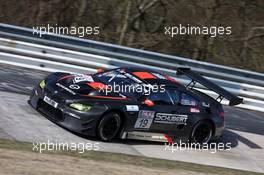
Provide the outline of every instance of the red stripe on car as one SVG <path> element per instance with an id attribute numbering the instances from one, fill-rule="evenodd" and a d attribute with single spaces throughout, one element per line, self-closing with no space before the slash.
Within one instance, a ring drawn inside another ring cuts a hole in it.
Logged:
<path id="1" fill-rule="evenodd" d="M 152 74 L 148 72 L 133 72 L 134 75 L 141 79 L 157 79 L 157 77 L 156 77 Z"/>
<path id="2" fill-rule="evenodd" d="M 95 89 L 107 89 L 108 87 L 108 86 L 100 82 L 92 82 L 88 83 L 85 83 Z"/>

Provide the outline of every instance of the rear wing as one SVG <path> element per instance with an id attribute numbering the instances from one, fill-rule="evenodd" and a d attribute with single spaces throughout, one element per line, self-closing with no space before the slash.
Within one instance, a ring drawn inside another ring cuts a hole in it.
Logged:
<path id="1" fill-rule="evenodd" d="M 185 75 L 191 79 L 193 80 L 187 85 L 187 87 L 192 88 L 195 86 L 196 82 L 200 83 L 202 85 L 218 94 L 220 96 L 215 100 L 220 100 L 220 101 L 224 98 L 228 100 L 229 100 L 229 104 L 230 106 L 234 106 L 242 103 L 243 101 L 243 99 L 236 96 L 219 86 L 205 78 L 198 73 L 194 71 L 193 72 L 190 68 L 186 68 L 180 67 L 182 68 L 177 68 L 177 75 Z"/>

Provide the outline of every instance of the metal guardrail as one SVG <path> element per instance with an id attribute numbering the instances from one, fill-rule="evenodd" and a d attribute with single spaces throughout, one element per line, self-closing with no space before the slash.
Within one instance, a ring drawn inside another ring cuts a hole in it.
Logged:
<path id="1" fill-rule="evenodd" d="M 31 29 L 7 25 L 5 24 L 0 24 L 0 62 L 19 65 L 21 66 L 52 71 L 85 72 L 95 72 L 96 68 L 112 68 L 122 66 L 135 66 L 144 67 L 164 72 L 185 84 L 189 81 L 185 78 L 176 76 L 175 71 L 177 67 L 182 66 L 190 67 L 221 86 L 244 99 L 244 104 L 239 105 L 239 107 L 255 110 L 264 112 L 264 74 L 223 66 L 192 60 L 184 58 L 146 51 L 99 42 L 71 37 L 52 34 L 45 34 L 40 39 L 38 35 L 33 35 L 33 30 Z M 201 84 L 198 89 L 213 96 L 214 93 L 205 89 Z"/>

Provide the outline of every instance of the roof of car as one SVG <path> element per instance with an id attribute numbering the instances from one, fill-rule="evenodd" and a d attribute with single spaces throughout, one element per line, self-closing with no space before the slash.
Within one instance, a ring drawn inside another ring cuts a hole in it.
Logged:
<path id="1" fill-rule="evenodd" d="M 118 69 L 125 69 L 126 72 L 134 75 L 135 76 L 136 76 L 142 80 L 150 84 L 165 84 L 167 86 L 182 86 L 182 85 L 171 77 L 163 73 L 149 69 L 144 68 L 132 67 L 123 67 Z M 152 74 L 154 76 L 147 76 L 146 73 Z M 141 75 L 136 73 L 141 73 L 142 75 L 143 76 L 139 76 Z M 160 77 L 158 76 L 159 74 L 160 76 Z"/>
<path id="2" fill-rule="evenodd" d="M 121 68 L 111 69 L 114 70 L 125 70 L 123 71 L 139 78 L 140 79 L 145 83 L 155 85 L 153 84 L 161 85 L 165 85 L 165 88 L 168 89 L 175 89 L 186 92 L 187 91 L 192 94 L 199 97 L 204 98 L 205 96 L 205 94 L 201 92 L 197 93 L 197 92 L 190 89 L 186 89 L 186 87 L 172 78 L 165 74 L 160 72 L 149 69 L 137 67 L 119 67 Z M 142 78 L 140 77 L 138 73 L 141 73 L 146 77 Z M 159 77 L 158 78 L 156 74 L 158 74 L 164 76 L 164 78 Z M 149 73 L 155 76 L 153 79 L 153 77 L 146 74 L 147 73 Z M 107 70 L 110 71 L 112 70 Z"/>
<path id="3" fill-rule="evenodd" d="M 166 87 L 166 89 L 176 89 L 180 90 L 185 91 L 187 90 L 189 93 L 200 96 L 200 97 L 204 98 L 205 94 L 200 92 L 200 90 L 198 94 L 197 92 L 190 89 L 185 89 L 187 88 L 186 87 L 172 78 L 167 75 L 163 73 L 157 72 L 159 71 L 154 71 L 150 69 L 141 68 L 135 67 L 124 67 L 119 69 L 125 69 L 126 72 L 131 74 L 136 75 L 133 73 L 137 72 L 141 72 L 154 73 L 154 74 L 156 73 L 165 76 L 167 76 L 172 79 L 165 78 L 167 79 L 163 79 L 156 77 L 158 78 L 149 78 L 143 79 L 143 81 L 149 84 L 165 85 Z"/>
<path id="4" fill-rule="evenodd" d="M 124 69 L 128 72 L 150 72 L 159 73 L 161 72 L 155 71 L 151 69 L 140 67 L 122 67 L 119 69 Z"/>

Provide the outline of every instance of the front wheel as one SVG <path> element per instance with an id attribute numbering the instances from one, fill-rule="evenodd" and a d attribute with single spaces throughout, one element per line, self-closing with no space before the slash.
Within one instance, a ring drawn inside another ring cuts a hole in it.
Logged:
<path id="1" fill-rule="evenodd" d="M 97 135 L 101 140 L 106 141 L 110 141 L 118 134 L 121 124 L 121 118 L 119 114 L 112 112 L 103 116 L 98 126 L 97 133 Z"/>
<path id="2" fill-rule="evenodd" d="M 197 143 L 202 144 L 207 143 L 211 140 L 213 133 L 213 128 L 211 123 L 204 121 L 202 121 L 200 122 L 194 126 L 194 127 L 191 134 L 190 138 L 190 142 L 193 143 Z"/>

